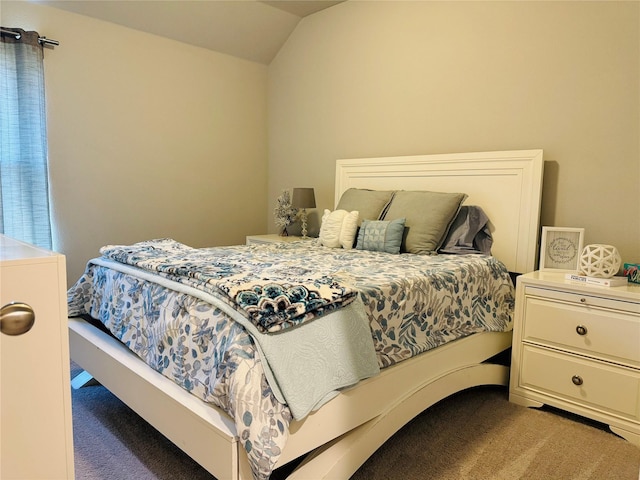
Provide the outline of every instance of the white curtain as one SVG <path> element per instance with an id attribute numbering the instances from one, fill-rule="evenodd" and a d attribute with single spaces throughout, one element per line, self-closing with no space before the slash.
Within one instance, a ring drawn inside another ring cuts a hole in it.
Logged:
<path id="1" fill-rule="evenodd" d="M 13 35 L 2 33 L 0 39 L 0 233 L 49 249 L 52 249 L 52 239 L 49 200 L 47 145 L 44 81 L 43 49 L 38 40 L 38 32 L 25 32 L 19 29 L 10 29 L 20 34 L 19 40 Z"/>

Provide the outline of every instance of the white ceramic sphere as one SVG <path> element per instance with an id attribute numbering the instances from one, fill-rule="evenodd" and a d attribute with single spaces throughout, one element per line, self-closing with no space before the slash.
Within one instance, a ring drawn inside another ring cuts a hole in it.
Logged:
<path id="1" fill-rule="evenodd" d="M 621 257 L 616 247 L 610 245 L 596 244 L 592 244 L 584 247 L 581 254 L 579 264 L 580 270 L 584 275 L 601 278 L 609 278 L 614 276 L 619 270 L 621 263 Z"/>

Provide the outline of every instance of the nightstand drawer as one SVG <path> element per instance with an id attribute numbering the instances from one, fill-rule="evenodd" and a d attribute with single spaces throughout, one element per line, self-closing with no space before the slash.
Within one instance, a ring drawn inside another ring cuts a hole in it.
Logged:
<path id="1" fill-rule="evenodd" d="M 521 386 L 552 396 L 594 408 L 603 408 L 614 414 L 620 415 L 636 421 L 640 418 L 638 410 L 640 391 L 640 372 L 634 371 L 621 367 L 615 367 L 605 364 L 529 346 L 524 346 L 520 382 Z"/>
<path id="2" fill-rule="evenodd" d="M 567 348 L 587 355 L 600 357 L 629 366 L 640 367 L 640 315 L 624 315 L 615 311 L 609 311 L 532 297 L 525 297 L 525 308 L 524 341 L 544 344 L 558 348 Z"/>
<path id="3" fill-rule="evenodd" d="M 525 296 L 535 296 L 567 302 L 586 307 L 597 307 L 621 311 L 640 315 L 640 304 L 637 302 L 629 302 L 622 300 L 607 298 L 607 288 L 616 288 L 614 287 L 597 287 L 603 291 L 601 296 L 592 293 L 586 294 L 575 293 L 566 291 L 530 286 L 525 286 Z"/>

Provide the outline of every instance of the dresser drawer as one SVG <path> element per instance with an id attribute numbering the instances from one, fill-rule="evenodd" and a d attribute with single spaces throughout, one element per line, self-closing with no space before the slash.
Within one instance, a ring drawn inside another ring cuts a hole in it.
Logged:
<path id="1" fill-rule="evenodd" d="M 525 345 L 522 352 L 522 367 L 519 380 L 519 386 L 578 404 L 600 410 L 604 409 L 610 413 L 635 421 L 640 420 L 639 404 L 640 400 L 640 373 L 623 367 L 617 367 L 565 354 Z M 575 381 L 582 384 L 576 385 L 573 377 L 578 377 Z"/>
<path id="2" fill-rule="evenodd" d="M 602 358 L 633 367 L 640 367 L 640 315 L 623 314 L 617 311 L 609 311 L 598 308 L 578 305 L 556 301 L 552 301 L 537 297 L 525 297 L 525 315 L 523 340 L 571 350 L 583 354 Z"/>

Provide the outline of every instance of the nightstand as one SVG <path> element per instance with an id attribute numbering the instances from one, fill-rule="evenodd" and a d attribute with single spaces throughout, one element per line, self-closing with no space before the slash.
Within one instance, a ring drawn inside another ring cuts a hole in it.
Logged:
<path id="1" fill-rule="evenodd" d="M 640 446 L 640 285 L 631 283 L 620 287 L 587 286 L 564 279 L 564 273 L 541 271 L 520 276 L 517 281 L 515 321 L 513 336 L 509 401 L 525 406 L 539 407 L 545 404 L 608 424 L 612 431 L 635 444 Z"/>
<path id="2" fill-rule="evenodd" d="M 281 236 L 278 234 L 266 234 L 264 235 L 254 235 L 246 237 L 246 244 L 251 245 L 269 243 L 286 243 L 303 240 L 301 236 Z"/>

